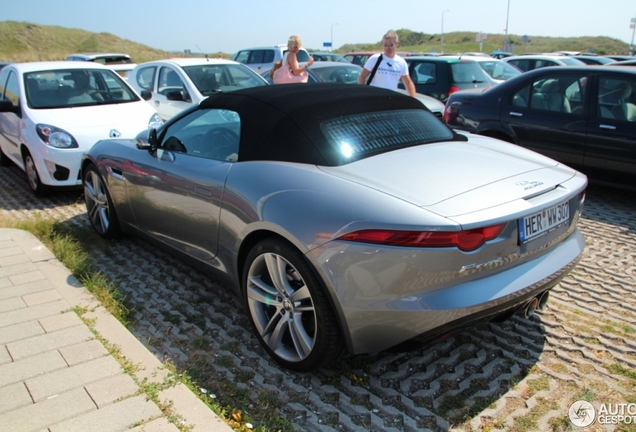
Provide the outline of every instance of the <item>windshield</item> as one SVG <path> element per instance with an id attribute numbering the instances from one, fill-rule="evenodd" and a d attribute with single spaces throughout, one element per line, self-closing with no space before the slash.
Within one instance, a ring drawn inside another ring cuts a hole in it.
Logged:
<path id="1" fill-rule="evenodd" d="M 187 66 L 183 68 L 186 73 L 203 96 L 207 96 L 215 93 L 232 91 L 247 88 L 267 85 L 260 76 L 251 69 L 245 66 L 236 64 L 211 64 L 206 64 L 191 66 Z"/>
<path id="2" fill-rule="evenodd" d="M 326 82 L 339 83 L 354 84 L 358 84 L 358 77 L 362 69 L 360 67 L 344 64 L 343 66 L 317 67 L 310 68 L 312 74 L 315 76 L 318 82 Z"/>
<path id="3" fill-rule="evenodd" d="M 478 63 L 484 71 L 494 79 L 499 80 L 506 80 L 522 73 L 519 69 L 505 62 L 501 61 L 479 61 Z"/>
<path id="4" fill-rule="evenodd" d="M 27 104 L 32 108 L 36 109 L 65 108 L 77 106 L 88 106 L 132 102 L 141 100 L 116 73 L 109 69 L 66 69 L 62 70 L 39 71 L 24 74 L 25 91 Z"/>
<path id="5" fill-rule="evenodd" d="M 129 57 L 125 56 L 102 56 L 89 60 L 98 63 L 107 65 L 118 64 L 134 64 L 133 60 Z"/>
<path id="6" fill-rule="evenodd" d="M 577 66 L 585 65 L 585 63 L 575 58 L 567 57 L 563 57 L 565 58 L 561 58 L 563 64 L 568 65 Z"/>
<path id="7" fill-rule="evenodd" d="M 435 142 L 450 140 L 454 138 L 453 133 L 429 112 L 422 110 L 391 110 L 386 111 L 360 114 L 332 119 L 324 122 L 321 128 L 331 146 L 329 153 L 335 156 L 338 161 L 335 165 L 345 164 L 357 160 L 396 149 Z"/>
<path id="8" fill-rule="evenodd" d="M 463 62 L 451 63 L 451 69 L 454 81 L 455 84 L 478 83 L 483 83 L 487 80 L 484 72 L 477 62 L 471 61 L 461 61 Z"/>

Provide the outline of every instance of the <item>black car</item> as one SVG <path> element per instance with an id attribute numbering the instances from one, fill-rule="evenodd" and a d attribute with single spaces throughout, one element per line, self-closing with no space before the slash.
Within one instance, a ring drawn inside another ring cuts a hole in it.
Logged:
<path id="1" fill-rule="evenodd" d="M 611 65 L 616 66 L 636 66 L 636 59 L 631 60 L 617 61 L 611 64 Z"/>
<path id="2" fill-rule="evenodd" d="M 446 123 L 457 129 L 494 137 L 520 145 L 548 156 L 583 172 L 592 180 L 605 183 L 634 189 L 636 184 L 636 69 L 610 66 L 596 67 L 583 66 L 543 68 L 527 72 L 485 91 L 464 91 L 452 94 L 446 104 L 444 115 Z"/>
<path id="3" fill-rule="evenodd" d="M 476 88 L 486 88 L 490 86 L 490 81 L 480 66 L 468 57 L 456 56 L 442 56 L 438 57 L 426 56 L 415 56 L 405 58 L 409 68 L 409 73 L 418 93 L 424 94 L 445 102 L 449 95 L 458 90 Z M 400 81 L 399 88 L 405 88 Z"/>

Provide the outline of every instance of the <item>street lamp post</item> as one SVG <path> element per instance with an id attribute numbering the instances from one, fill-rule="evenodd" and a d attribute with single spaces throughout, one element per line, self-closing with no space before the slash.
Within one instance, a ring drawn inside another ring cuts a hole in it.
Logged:
<path id="1" fill-rule="evenodd" d="M 634 55 L 633 45 L 634 43 L 634 35 L 636 31 L 636 17 L 630 19 L 630 29 L 632 29 L 632 35 L 631 42 L 629 48 L 629 55 L 632 56 Z"/>
<path id="2" fill-rule="evenodd" d="M 508 0 L 507 4 L 506 25 L 505 29 L 504 30 L 505 33 L 504 38 L 504 45 L 501 51 L 508 52 L 510 51 L 510 46 L 508 38 L 509 15 L 510 4 L 510 0 Z"/>
<path id="3" fill-rule="evenodd" d="M 444 10 L 441 15 L 441 52 L 443 55 L 444 51 L 444 13 L 446 12 L 450 12 L 450 10 Z"/>
<path id="4" fill-rule="evenodd" d="M 335 25 L 339 25 L 339 23 L 335 23 L 331 24 L 331 51 L 333 52 L 334 47 L 333 44 L 333 28 Z"/>

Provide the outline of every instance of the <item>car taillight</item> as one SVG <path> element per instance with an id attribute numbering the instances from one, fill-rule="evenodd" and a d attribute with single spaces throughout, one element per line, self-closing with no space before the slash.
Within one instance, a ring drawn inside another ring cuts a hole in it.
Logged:
<path id="1" fill-rule="evenodd" d="M 494 239 L 500 235 L 506 224 L 502 223 L 497 225 L 481 228 L 458 231 L 408 231 L 386 230 L 372 230 L 374 229 L 356 231 L 339 237 L 339 240 L 394 246 L 429 248 L 456 247 L 465 252 L 469 252 L 478 249 L 487 241 Z"/>
<path id="2" fill-rule="evenodd" d="M 459 113 L 459 108 L 460 102 L 455 102 L 451 103 L 447 102 L 444 109 L 443 114 L 443 118 L 446 124 L 453 124 L 457 118 Z"/>
<path id="3" fill-rule="evenodd" d="M 459 91 L 461 89 L 457 86 L 451 86 L 449 89 L 448 94 L 449 96 L 455 92 Z"/>

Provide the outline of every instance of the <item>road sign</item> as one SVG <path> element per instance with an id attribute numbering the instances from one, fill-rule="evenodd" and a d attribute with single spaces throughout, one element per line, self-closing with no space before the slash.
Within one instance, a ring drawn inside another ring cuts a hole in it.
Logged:
<path id="1" fill-rule="evenodd" d="M 476 42 L 481 42 L 489 37 L 487 36 L 489 35 L 480 32 L 476 34 L 475 39 Z"/>

